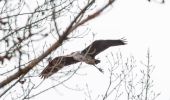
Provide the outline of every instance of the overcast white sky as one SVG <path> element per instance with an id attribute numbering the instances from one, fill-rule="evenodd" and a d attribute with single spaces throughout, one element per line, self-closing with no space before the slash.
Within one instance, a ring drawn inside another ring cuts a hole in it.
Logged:
<path id="1" fill-rule="evenodd" d="M 155 86 L 157 90 L 161 92 L 161 96 L 156 100 L 170 100 L 170 85 L 169 87 L 170 81 L 170 77 L 169 79 L 170 73 L 170 66 L 169 59 L 170 55 L 169 50 L 170 52 L 170 46 L 167 44 L 170 43 L 170 12 L 169 14 L 170 6 L 170 2 L 167 0 L 165 4 L 163 5 L 153 2 L 149 3 L 144 0 L 117 0 L 117 1 L 113 7 L 113 8 L 108 10 L 108 12 L 101 16 L 93 22 L 92 29 L 97 33 L 99 38 L 109 38 L 122 37 L 122 36 L 126 37 L 128 41 L 128 45 L 125 47 L 121 48 L 121 51 L 125 51 L 129 54 L 131 54 L 135 56 L 138 60 L 143 60 L 146 54 L 147 47 L 148 49 L 149 47 L 151 52 L 152 58 L 152 62 L 156 67 L 153 74 L 152 73 L 152 77 L 154 80 Z"/>
<path id="2" fill-rule="evenodd" d="M 134 55 L 137 59 L 141 59 L 142 60 L 145 56 L 147 48 L 150 48 L 151 53 L 152 57 L 152 62 L 156 67 L 153 74 L 152 74 L 154 81 L 156 89 L 157 90 L 161 92 L 161 96 L 156 100 L 170 100 L 170 85 L 169 87 L 170 82 L 170 78 L 168 78 L 170 75 L 170 66 L 169 59 L 170 55 L 169 50 L 170 52 L 170 46 L 167 44 L 170 43 L 170 12 L 169 14 L 170 6 L 170 2 L 167 0 L 165 5 L 162 5 L 154 2 L 150 3 L 146 2 L 146 0 L 118 0 L 111 10 L 104 14 L 106 15 L 101 16 L 97 19 L 94 21 L 92 27 L 94 24 L 93 30 L 101 34 L 98 34 L 99 38 L 103 37 L 104 38 L 111 38 L 124 36 L 126 37 L 128 41 L 128 45 L 125 47 L 121 48 L 121 51 L 127 51 L 128 54 L 130 54 Z"/>
<path id="3" fill-rule="evenodd" d="M 94 39 L 118 39 L 124 37 L 128 40 L 128 46 L 119 47 L 115 50 L 116 49 L 111 48 L 103 54 L 109 54 L 109 51 L 113 51 L 113 50 L 118 51 L 120 50 L 124 54 L 129 55 L 133 55 L 138 61 L 146 59 L 145 58 L 148 47 L 150 49 L 152 57 L 152 64 L 157 67 L 152 75 L 154 82 L 155 92 L 161 92 L 161 95 L 156 100 L 170 100 L 170 77 L 169 79 L 170 74 L 169 70 L 170 70 L 169 56 L 170 46 L 167 44 L 170 43 L 169 35 L 170 31 L 170 2 L 167 0 L 164 5 L 154 2 L 149 3 L 147 0 L 117 0 L 112 7 L 108 9 L 99 17 L 95 19 L 89 23 L 89 27 L 93 33 L 97 33 Z M 45 100 L 49 99 L 66 100 L 71 99 L 78 100 L 82 100 L 83 93 L 72 91 L 66 89 L 60 86 L 47 92 L 41 95 L 36 97 L 35 100 Z M 102 79 L 106 77 L 97 72 L 95 69 L 91 68 L 91 70 L 96 71 L 95 73 L 90 73 L 86 76 L 85 80 L 92 84 L 95 82 L 103 82 L 104 83 Z M 82 48 L 77 48 L 77 50 L 81 50 L 84 46 L 85 41 L 77 43 L 76 47 L 83 44 Z M 76 80 L 73 79 L 69 84 L 80 83 L 82 79 Z M 102 87 L 98 83 L 96 87 Z M 95 77 L 103 77 L 99 79 Z M 73 44 L 71 48 L 75 47 Z M 83 71 L 89 70 L 88 68 Z M 54 83 L 49 83 L 52 84 Z M 86 83 L 81 83 L 84 84 Z"/>

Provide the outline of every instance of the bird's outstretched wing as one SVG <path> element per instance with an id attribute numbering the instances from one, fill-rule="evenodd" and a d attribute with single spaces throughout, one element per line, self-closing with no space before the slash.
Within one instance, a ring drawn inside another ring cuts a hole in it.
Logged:
<path id="1" fill-rule="evenodd" d="M 126 44 L 126 40 L 122 38 L 123 39 L 115 40 L 97 40 L 95 41 L 82 51 L 81 53 L 86 54 L 92 57 L 94 57 L 98 54 L 111 46 L 125 45 Z"/>
<path id="2" fill-rule="evenodd" d="M 53 60 L 49 62 L 49 63 L 46 67 L 40 74 L 41 77 L 45 79 L 46 78 L 47 78 L 53 74 L 57 72 L 62 68 L 65 66 L 73 64 L 78 62 L 78 61 L 73 59 L 73 57 L 64 56 L 60 56 L 53 59 Z"/>

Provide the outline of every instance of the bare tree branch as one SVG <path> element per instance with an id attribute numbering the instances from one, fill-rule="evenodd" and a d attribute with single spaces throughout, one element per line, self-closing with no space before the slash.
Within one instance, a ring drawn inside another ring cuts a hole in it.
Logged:
<path id="1" fill-rule="evenodd" d="M 12 75 L 11 75 L 7 78 L 4 80 L 0 82 L 0 88 L 1 88 L 8 84 L 14 80 L 22 76 L 22 77 L 24 76 L 33 68 L 41 61 L 53 51 L 59 47 L 60 46 L 61 46 L 64 41 L 68 39 L 68 35 L 71 34 L 72 31 L 76 29 L 83 24 L 96 17 L 105 9 L 115 1 L 116 0 L 110 0 L 106 5 L 97 11 L 90 15 L 86 18 L 79 22 L 78 21 L 79 18 L 81 18 L 81 16 L 85 13 L 87 9 L 95 3 L 95 0 L 93 0 L 89 2 L 78 14 L 70 24 L 60 37 L 51 47 L 44 52 L 40 56 L 36 58 L 31 61 L 30 62 L 27 66 L 21 69 Z M 113 2 L 110 2 L 111 1 L 112 1 Z"/>

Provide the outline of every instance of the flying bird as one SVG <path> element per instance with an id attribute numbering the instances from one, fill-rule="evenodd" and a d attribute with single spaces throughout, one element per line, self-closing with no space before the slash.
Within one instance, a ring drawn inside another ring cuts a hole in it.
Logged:
<path id="1" fill-rule="evenodd" d="M 80 62 L 84 62 L 90 65 L 94 65 L 97 68 L 95 65 L 101 62 L 99 61 L 101 60 L 95 59 L 96 54 L 97 55 L 108 48 L 112 46 L 126 45 L 124 44 L 126 44 L 126 40 L 124 39 L 119 39 L 117 40 L 97 40 L 95 41 L 83 50 L 81 51 L 74 52 L 69 55 L 61 56 L 59 56 L 50 61 L 48 65 L 46 67 L 40 74 L 41 77 L 45 79 L 46 78 L 47 78 L 57 72 L 62 68 L 65 66 L 66 66 Z M 102 71 L 100 68 L 99 71 Z"/>

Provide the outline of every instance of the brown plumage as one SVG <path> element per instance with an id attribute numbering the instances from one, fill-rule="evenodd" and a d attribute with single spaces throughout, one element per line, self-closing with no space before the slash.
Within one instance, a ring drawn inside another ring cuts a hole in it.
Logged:
<path id="1" fill-rule="evenodd" d="M 97 55 L 106 49 L 112 46 L 125 45 L 126 43 L 127 42 L 123 39 L 119 39 L 121 40 L 97 40 L 95 41 L 86 48 L 80 52 L 74 52 L 69 55 L 65 56 L 60 56 L 55 58 L 51 61 L 49 63 L 46 67 L 41 73 L 40 76 L 43 78 L 47 78 L 53 74 L 57 72 L 62 68 L 65 66 L 66 66 L 77 63 L 78 62 L 84 62 L 88 64 L 94 65 L 99 63 L 101 61 L 96 59 L 95 58 L 96 54 Z"/>
<path id="2" fill-rule="evenodd" d="M 97 40 L 95 41 L 81 52 L 84 54 L 88 53 L 87 54 L 87 55 L 93 57 L 94 59 L 95 56 L 103 51 L 108 48 L 112 46 L 125 45 L 126 43 L 125 39 L 120 39 L 122 40 Z"/>
<path id="3" fill-rule="evenodd" d="M 65 66 L 73 64 L 78 62 L 78 61 L 73 59 L 73 57 L 61 56 L 54 58 L 53 60 L 49 62 L 49 63 L 46 67 L 41 73 L 40 76 L 43 78 L 47 78 L 52 75 L 52 74 L 57 72 L 62 68 Z"/>

